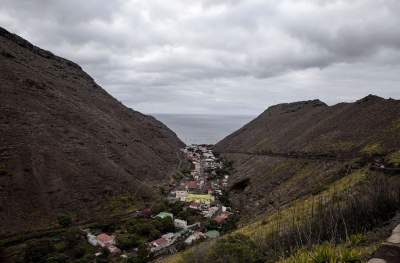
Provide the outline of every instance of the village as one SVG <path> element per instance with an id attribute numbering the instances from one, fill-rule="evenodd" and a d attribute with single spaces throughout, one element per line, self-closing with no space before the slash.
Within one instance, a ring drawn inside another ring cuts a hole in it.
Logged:
<path id="1" fill-rule="evenodd" d="M 165 211 L 157 211 L 151 207 L 146 207 L 136 212 L 131 216 L 141 221 L 132 227 L 136 232 L 157 238 L 147 241 L 141 246 L 134 240 L 122 241 L 118 233 L 93 232 L 89 229 L 83 229 L 88 243 L 97 248 L 95 256 L 100 259 L 105 253 L 115 258 L 120 257 L 128 262 L 128 258 L 142 257 L 139 262 L 145 262 L 160 256 L 174 253 L 203 240 L 216 238 L 235 227 L 238 215 L 231 208 L 225 192 L 229 178 L 229 170 L 223 160 L 215 156 L 211 145 L 190 145 L 181 150 L 186 160 L 190 163 L 191 169 L 183 171 L 176 178 L 165 198 L 167 203 Z M 162 227 L 149 230 L 148 222 Z M 132 244 L 127 247 L 126 243 Z"/>

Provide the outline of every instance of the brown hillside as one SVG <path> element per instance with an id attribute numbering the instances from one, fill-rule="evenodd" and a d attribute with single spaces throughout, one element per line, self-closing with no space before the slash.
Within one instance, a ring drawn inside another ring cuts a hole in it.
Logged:
<path id="1" fill-rule="evenodd" d="M 34 46 L 25 40 L 0 28 L 0 226 L 0 234 L 6 234 L 29 230 L 48 226 L 59 213 L 70 212 L 79 219 L 90 219 L 97 211 L 111 200 L 126 195 L 132 196 L 138 200 L 150 200 L 156 183 L 163 182 L 175 169 L 178 164 L 177 151 L 183 144 L 171 130 L 151 116 L 147 116 L 126 107 L 111 96 L 99 86 L 78 65 Z"/>
<path id="2" fill-rule="evenodd" d="M 216 149 L 234 162 L 235 172 L 231 181 L 231 196 L 234 202 L 250 215 L 267 211 L 277 208 L 301 196 L 319 191 L 327 184 L 347 174 L 352 167 L 373 162 L 374 157 L 382 159 L 390 153 L 400 150 L 400 101 L 370 95 L 354 103 L 341 103 L 330 107 L 318 100 L 277 105 L 269 108 L 257 118 L 217 144 Z M 368 162 L 360 164 L 357 160 L 370 158 Z"/>

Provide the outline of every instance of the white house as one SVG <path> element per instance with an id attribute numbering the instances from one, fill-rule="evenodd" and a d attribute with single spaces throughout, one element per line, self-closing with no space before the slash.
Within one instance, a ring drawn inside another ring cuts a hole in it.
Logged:
<path id="1" fill-rule="evenodd" d="M 210 218 L 214 216 L 219 209 L 218 207 L 214 206 L 212 207 L 209 208 L 209 209 L 202 212 L 205 217 Z"/>
<path id="2" fill-rule="evenodd" d="M 87 236 L 88 243 L 92 245 L 92 246 L 96 246 L 99 245 L 97 241 L 96 236 L 90 233 L 88 233 Z"/>
<path id="3" fill-rule="evenodd" d="M 105 247 L 109 246 L 114 245 L 116 244 L 115 237 L 114 235 L 110 236 L 104 233 L 102 233 L 96 237 L 97 242 L 101 247 Z"/>
<path id="4" fill-rule="evenodd" d="M 183 202 L 185 201 L 188 194 L 189 193 L 185 190 L 179 190 L 175 191 L 175 198 Z"/>
<path id="5" fill-rule="evenodd" d="M 180 228 L 183 229 L 187 228 L 187 221 L 179 219 L 175 219 L 174 221 L 174 225 L 176 228 Z"/>

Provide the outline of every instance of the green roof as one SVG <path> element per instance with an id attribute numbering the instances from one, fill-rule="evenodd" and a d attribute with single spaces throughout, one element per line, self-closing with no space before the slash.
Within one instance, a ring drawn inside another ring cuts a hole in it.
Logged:
<path id="1" fill-rule="evenodd" d="M 216 238 L 220 236 L 220 233 L 219 232 L 215 230 L 212 230 L 205 233 L 205 235 L 209 238 Z"/>
<path id="2" fill-rule="evenodd" d="M 157 217 L 163 219 L 168 217 L 173 218 L 173 214 L 171 213 L 165 212 L 161 212 L 154 217 Z"/>

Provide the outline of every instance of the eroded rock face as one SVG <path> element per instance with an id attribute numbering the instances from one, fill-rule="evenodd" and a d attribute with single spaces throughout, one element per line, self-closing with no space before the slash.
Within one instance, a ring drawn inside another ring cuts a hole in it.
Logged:
<path id="1" fill-rule="evenodd" d="M 0 234 L 14 233 L 48 226 L 59 212 L 70 211 L 81 219 L 91 218 L 109 200 L 116 196 L 131 195 L 139 200 L 152 198 L 153 190 L 174 172 L 178 163 L 177 153 L 183 144 L 172 131 L 154 118 L 125 107 L 94 82 L 95 81 L 77 65 L 34 46 L 23 39 L 0 28 L 0 226 Z"/>

